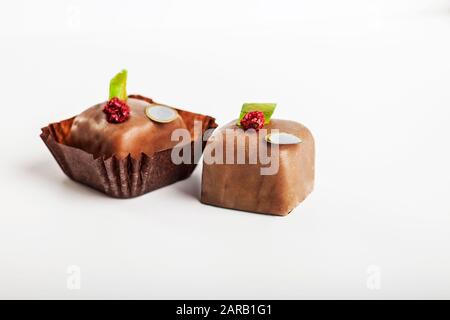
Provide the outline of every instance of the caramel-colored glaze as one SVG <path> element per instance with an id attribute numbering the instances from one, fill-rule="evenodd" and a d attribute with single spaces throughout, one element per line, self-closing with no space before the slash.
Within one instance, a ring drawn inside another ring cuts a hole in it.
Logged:
<path id="1" fill-rule="evenodd" d="M 183 119 L 180 115 L 170 123 L 160 123 L 150 120 L 145 113 L 145 108 L 152 103 L 141 99 L 129 98 L 126 103 L 130 106 L 131 112 L 129 119 L 122 123 L 110 123 L 106 120 L 106 116 L 103 111 L 106 102 L 101 103 L 89 108 L 76 117 L 73 122 L 70 133 L 67 138 L 66 144 L 83 150 L 94 155 L 95 158 L 100 157 L 110 158 L 113 154 L 118 158 L 124 158 L 130 155 L 136 159 L 143 153 L 150 156 L 159 151 L 173 148 L 179 142 L 175 141 L 171 141 L 171 135 L 174 130 L 180 128 L 186 129 L 186 125 Z"/>
<path id="2" fill-rule="evenodd" d="M 207 164 L 204 160 L 203 167 L 201 201 L 204 203 L 227 208 L 260 213 L 278 215 L 286 215 L 302 202 L 313 189 L 314 181 L 314 163 L 315 153 L 313 136 L 309 130 L 301 124 L 293 121 L 272 119 L 270 123 L 264 126 L 268 134 L 274 129 L 295 135 L 303 141 L 299 144 L 279 145 L 279 171 L 273 175 L 261 175 L 260 169 L 269 165 L 262 164 L 259 157 L 256 164 L 249 164 L 249 153 L 258 151 L 251 149 L 260 148 L 264 143 L 268 148 L 272 148 L 264 139 L 263 131 L 255 132 L 243 131 L 236 124 L 236 120 L 217 130 L 205 149 L 205 158 L 211 148 L 215 148 L 216 143 L 223 143 L 223 164 Z M 255 146 L 249 143 L 245 144 L 245 164 L 225 164 L 226 156 L 225 148 L 227 139 L 226 129 L 234 130 L 234 142 L 228 142 L 234 146 L 236 160 L 237 141 L 239 136 L 246 135 L 257 135 L 258 142 Z"/>

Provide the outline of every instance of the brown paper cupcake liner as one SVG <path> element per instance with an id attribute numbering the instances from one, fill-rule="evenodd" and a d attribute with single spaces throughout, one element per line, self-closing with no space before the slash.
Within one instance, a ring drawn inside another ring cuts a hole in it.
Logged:
<path id="1" fill-rule="evenodd" d="M 66 138 L 70 132 L 74 117 L 44 127 L 40 136 L 63 171 L 69 178 L 98 190 L 110 196 L 118 198 L 128 198 L 135 197 L 184 179 L 191 175 L 199 159 L 194 159 L 194 146 L 199 138 L 202 143 L 202 153 L 206 144 L 203 140 L 203 135 L 207 129 L 216 129 L 215 118 L 178 109 L 177 110 L 185 122 L 188 129 L 193 133 L 194 121 L 202 121 L 202 136 L 194 138 L 191 142 L 191 163 L 174 164 L 171 159 L 172 149 L 168 149 L 149 155 L 142 153 L 139 158 L 128 157 L 120 159 L 114 155 L 108 158 L 101 157 L 95 158 L 93 154 L 66 144 Z M 151 99 L 136 95 L 131 95 L 131 97 L 153 102 Z"/>

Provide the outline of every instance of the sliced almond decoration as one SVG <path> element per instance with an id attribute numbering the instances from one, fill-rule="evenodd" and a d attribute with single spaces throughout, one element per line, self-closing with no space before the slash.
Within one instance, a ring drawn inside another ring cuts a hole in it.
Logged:
<path id="1" fill-rule="evenodd" d="M 151 120 L 162 123 L 168 123 L 176 119 L 178 114 L 176 110 L 170 107 L 165 106 L 161 105 L 152 105 L 147 107 L 146 106 L 145 112 L 146 114 Z"/>
<path id="2" fill-rule="evenodd" d="M 270 143 L 275 144 L 282 144 L 280 145 L 289 144 L 297 144 L 302 142 L 302 140 L 298 137 L 292 134 L 291 134 L 283 132 L 279 133 L 272 133 L 265 136 L 265 140 Z"/>

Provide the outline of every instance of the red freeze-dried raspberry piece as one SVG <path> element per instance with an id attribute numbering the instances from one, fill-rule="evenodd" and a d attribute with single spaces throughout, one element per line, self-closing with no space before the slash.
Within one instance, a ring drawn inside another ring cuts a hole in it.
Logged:
<path id="1" fill-rule="evenodd" d="M 130 114 L 130 109 L 126 102 L 121 100 L 116 97 L 114 97 L 108 101 L 104 107 L 103 110 L 107 117 L 107 121 L 111 123 L 121 123 L 125 121 L 129 118 Z"/>
<path id="2" fill-rule="evenodd" d="M 257 111 L 253 111 L 247 113 L 240 122 L 240 123 L 244 130 L 251 129 L 251 128 L 256 130 L 257 131 L 263 127 L 265 122 L 265 117 L 263 112 Z"/>

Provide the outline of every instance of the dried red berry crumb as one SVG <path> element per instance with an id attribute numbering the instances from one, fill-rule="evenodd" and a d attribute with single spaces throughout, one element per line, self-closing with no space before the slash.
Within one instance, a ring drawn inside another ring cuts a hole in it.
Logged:
<path id="1" fill-rule="evenodd" d="M 114 97 L 107 102 L 103 109 L 103 111 L 106 115 L 107 117 L 107 121 L 111 123 L 121 123 L 125 121 L 129 118 L 130 114 L 130 109 L 126 102 L 121 100 L 116 97 Z"/>
<path id="2" fill-rule="evenodd" d="M 263 112 L 257 111 L 253 111 L 247 113 L 240 122 L 240 123 L 244 130 L 253 129 L 257 131 L 263 127 L 265 122 L 265 117 Z"/>

